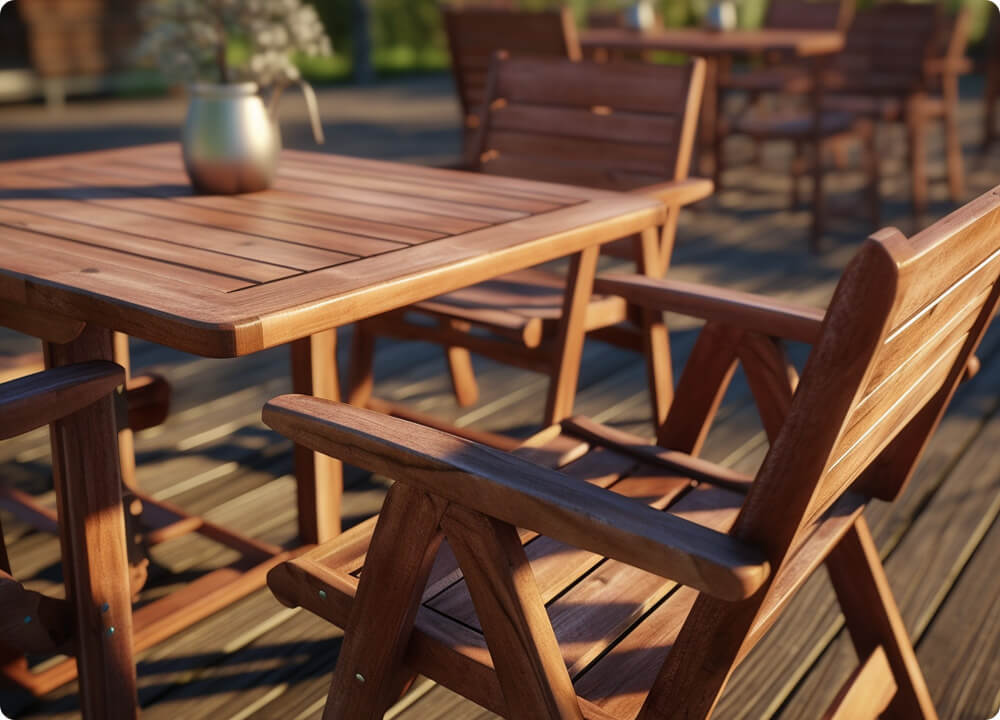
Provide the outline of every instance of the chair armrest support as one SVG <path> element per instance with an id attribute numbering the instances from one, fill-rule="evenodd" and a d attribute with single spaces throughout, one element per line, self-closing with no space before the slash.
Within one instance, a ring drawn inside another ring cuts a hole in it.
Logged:
<path id="1" fill-rule="evenodd" d="M 417 487 L 429 493 L 519 527 L 535 531 L 566 543 L 610 557 L 727 600 L 738 600 L 750 596 L 763 584 L 771 569 L 762 553 L 731 537 L 540 466 L 519 457 L 432 429 L 356 407 L 301 395 L 285 395 L 271 401 L 264 407 L 263 422 L 297 443 L 365 469 Z"/>
<path id="2" fill-rule="evenodd" d="M 811 344 L 818 338 L 825 314 L 822 310 L 754 294 L 723 289 L 707 285 L 646 277 L 641 275 L 607 275 L 596 278 L 594 292 L 621 296 L 630 303 L 655 310 L 668 311 L 731 325 L 760 334 Z"/>
<path id="3" fill-rule="evenodd" d="M 714 191 L 714 183 L 710 179 L 694 177 L 681 180 L 670 181 L 649 185 L 634 189 L 630 192 L 651 197 L 656 199 L 671 207 L 682 207 L 708 198 Z"/>
<path id="4" fill-rule="evenodd" d="M 19 435 L 57 420 L 92 404 L 125 382 L 124 370 L 118 365 L 107 361 L 92 361 L 48 370 L 16 379 L 0 385 L 0 439 L 5 439 Z"/>

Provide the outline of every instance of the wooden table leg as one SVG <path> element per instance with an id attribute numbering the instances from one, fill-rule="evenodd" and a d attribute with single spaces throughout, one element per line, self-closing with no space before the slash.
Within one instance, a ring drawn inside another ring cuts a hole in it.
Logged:
<path id="1" fill-rule="evenodd" d="M 294 457 L 297 486 L 299 529 L 301 542 L 308 544 L 320 543 L 340 534 L 340 510 L 342 490 L 342 464 L 338 461 L 296 445 Z M 291 347 L 292 383 L 294 392 L 332 400 L 340 400 L 336 354 L 336 329 L 332 329 L 292 343 Z"/>
<path id="2" fill-rule="evenodd" d="M 139 717 L 133 649 L 132 613 L 117 438 L 116 401 L 110 397 L 51 425 L 51 436 L 54 478 L 60 524 L 60 538 L 67 595 L 73 605 L 77 629 L 77 660 L 79 668 L 82 717 L 95 720 L 122 720 Z M 64 345 L 50 344 L 45 345 L 46 363 L 53 368 L 79 361 L 113 358 L 112 332 L 88 327 L 77 339 Z"/>

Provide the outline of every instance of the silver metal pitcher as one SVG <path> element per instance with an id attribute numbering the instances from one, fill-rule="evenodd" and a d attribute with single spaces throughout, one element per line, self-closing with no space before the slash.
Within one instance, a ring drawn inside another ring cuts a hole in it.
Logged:
<path id="1" fill-rule="evenodd" d="M 183 158 L 186 170 L 193 186 L 199 192 L 215 194 L 232 194 L 258 191 L 270 187 L 275 176 L 281 145 L 280 132 L 273 113 L 269 112 L 259 94 L 257 83 L 248 82 L 236 84 L 197 84 L 192 86 L 190 103 L 182 135 Z"/>

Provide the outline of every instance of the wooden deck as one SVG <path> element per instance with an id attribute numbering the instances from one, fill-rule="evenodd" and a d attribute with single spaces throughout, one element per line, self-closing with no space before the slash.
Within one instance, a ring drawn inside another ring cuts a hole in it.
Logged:
<path id="1" fill-rule="evenodd" d="M 890 579 L 942 718 L 986 719 L 994 714 L 1000 701 L 1000 420 L 1000 328 L 994 327 L 981 349 L 982 372 L 962 388 L 902 500 L 870 508 L 869 521 L 884 556 Z M 202 359 L 134 340 L 133 364 L 165 374 L 174 385 L 173 414 L 166 424 L 137 437 L 140 484 L 150 493 L 270 542 L 289 545 L 295 539 L 294 496 L 289 443 L 266 429 L 258 419 L 264 401 L 289 389 L 287 352 L 279 348 L 235 361 Z M 140 696 L 146 719 L 319 718 L 339 644 L 339 631 L 300 611 L 286 610 L 263 589 L 139 657 Z M 816 258 L 805 253 L 809 212 L 786 212 L 787 181 L 779 151 L 765 158 L 768 170 L 736 168 L 726 177 L 730 186 L 706 209 L 684 213 L 672 275 L 773 294 L 823 306 L 839 273 L 868 230 L 862 221 L 835 223 L 829 252 Z M 735 675 L 715 716 L 722 718 L 815 718 L 824 709 L 851 667 L 853 649 L 843 632 L 829 584 L 821 573 L 801 591 L 792 608 Z M 452 399 L 441 352 L 428 345 L 387 343 L 378 348 L 376 394 L 471 427 L 528 434 L 543 412 L 543 378 L 485 362 L 477 363 L 483 399 L 474 409 L 457 409 Z M 577 411 L 630 430 L 651 434 L 644 367 L 638 358 L 592 342 L 586 349 Z M 444 83 L 421 88 L 419 127 L 435 139 L 418 149 L 407 134 L 406 87 L 400 89 L 396 116 L 377 119 L 384 141 L 357 151 L 390 158 L 445 155 L 458 145 L 455 105 Z M 735 382 L 704 454 L 748 473 L 761 461 L 767 446 L 744 384 Z M 187 537 L 156 547 L 146 601 L 233 558 L 208 540 Z M 46 434 L 40 431 L 0 445 L 0 478 L 52 504 Z M 40 588 L 57 586 L 59 575 L 55 537 L 32 531 L 2 515 L 15 573 Z M 428 682 L 419 682 L 391 713 L 394 718 L 467 720 L 491 715 Z M 963 107 L 969 198 L 1000 182 L 1000 155 L 979 156 L 980 105 L 970 99 Z M 16 689 L 0 689 L 0 707 L 12 718 L 76 718 L 75 685 L 69 685 L 38 702 Z M 886 138 L 886 221 L 911 232 L 899 134 Z M 386 481 L 350 472 L 344 508 L 348 526 L 377 511 Z M 671 325 L 676 365 L 682 363 L 695 337 L 692 324 L 678 320 Z M 863 181 L 859 173 L 831 173 L 832 187 L 847 198 Z M 33 349 L 27 338 L 1 333 L 0 354 Z M 943 183 L 933 182 L 931 196 L 935 217 L 949 211 Z M 943 175 L 941 145 L 933 144 L 932 178 Z M 350 152 L 348 120 L 332 150 Z M 21 122 L 27 110 L 8 123 L 0 112 L 0 133 Z M 345 328 L 339 353 L 346 364 L 350 330 Z M 792 353 L 801 363 L 807 349 L 795 346 Z"/>

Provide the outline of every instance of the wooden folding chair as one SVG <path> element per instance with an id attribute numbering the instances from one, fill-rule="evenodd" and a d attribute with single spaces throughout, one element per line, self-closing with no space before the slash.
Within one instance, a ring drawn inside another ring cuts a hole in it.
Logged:
<path id="1" fill-rule="evenodd" d="M 688 313 L 706 320 L 656 446 L 581 417 L 550 428 L 512 454 L 369 411 L 304 396 L 283 396 L 265 406 L 264 421 L 297 442 L 394 479 L 380 516 L 273 570 L 268 583 L 284 604 L 303 607 L 346 629 L 324 718 L 379 718 L 415 673 L 420 673 L 508 718 L 689 718 L 709 716 L 730 674 L 781 614 L 799 587 L 824 563 L 828 569 L 860 662 L 825 718 L 935 718 L 935 712 L 862 513 L 870 498 L 892 499 L 900 493 L 970 362 L 1000 298 L 1000 187 L 910 239 L 890 228 L 870 237 L 845 272 L 825 314 L 746 294 L 635 276 L 604 280 L 603 286 L 645 306 Z M 772 445 L 754 478 L 695 457 L 736 361 L 744 364 Z M 781 335 L 815 345 L 797 385 L 787 372 L 775 342 Z"/>
<path id="2" fill-rule="evenodd" d="M 539 56 L 581 60 L 582 52 L 572 12 L 567 7 L 533 12 L 512 9 L 507 2 L 494 2 L 490 4 L 478 3 L 474 6 L 452 5 L 441 8 L 451 56 L 451 67 L 462 110 L 465 139 L 463 147 L 467 149 L 475 140 L 480 119 L 480 107 L 485 99 L 489 65 L 494 54 L 499 51 L 505 51 L 515 56 Z"/>
<path id="3" fill-rule="evenodd" d="M 470 168 L 484 172 L 644 193 L 660 198 L 669 208 L 668 222 L 658 233 L 655 229 L 630 242 L 625 252 L 645 274 L 661 277 L 668 267 L 680 208 L 711 194 L 711 182 L 687 177 L 704 79 L 703 60 L 672 67 L 617 63 L 604 64 L 509 57 L 499 53 L 493 67 L 476 148 L 469 155 Z M 357 324 L 350 373 L 350 402 L 361 406 L 371 403 L 373 353 L 376 334 L 446 344 L 455 394 L 462 405 L 474 403 L 479 395 L 468 353 L 469 349 L 501 362 L 545 373 L 551 378 L 544 423 L 553 423 L 571 413 L 584 332 L 625 347 L 647 350 L 664 361 L 656 372 L 669 372 L 667 333 L 658 316 L 634 313 L 637 323 L 627 324 L 628 307 L 617 297 L 591 297 L 590 286 L 599 253 L 595 247 L 574 257 L 566 276 L 536 269 L 507 276 Z M 668 381 L 654 399 L 658 419 L 664 417 L 670 400 Z M 489 332 L 486 336 L 469 332 L 470 327 Z"/>
<path id="4" fill-rule="evenodd" d="M 132 612 L 129 587 L 109 587 L 106 578 L 115 576 L 115 569 L 105 564 L 115 559 L 122 571 L 128 566 L 121 480 L 116 449 L 89 448 L 86 488 L 64 482 L 60 467 L 54 470 L 64 573 L 68 599 L 56 599 L 27 589 L 13 577 L 3 534 L 0 527 L 0 650 L 5 666 L 20 665 L 28 676 L 23 653 L 63 652 L 77 655 L 81 684 L 81 707 L 86 718 L 116 718 L 137 717 L 137 698 L 126 708 L 114 699 L 136 695 L 135 670 L 128 647 L 126 663 L 120 644 L 131 645 Z M 124 414 L 124 399 L 116 390 L 125 384 L 125 371 L 114 363 L 98 361 L 66 366 L 30 375 L 0 385 L 0 441 L 52 423 L 54 443 L 86 445 L 90 429 L 109 424 L 117 428 L 118 413 Z"/>

